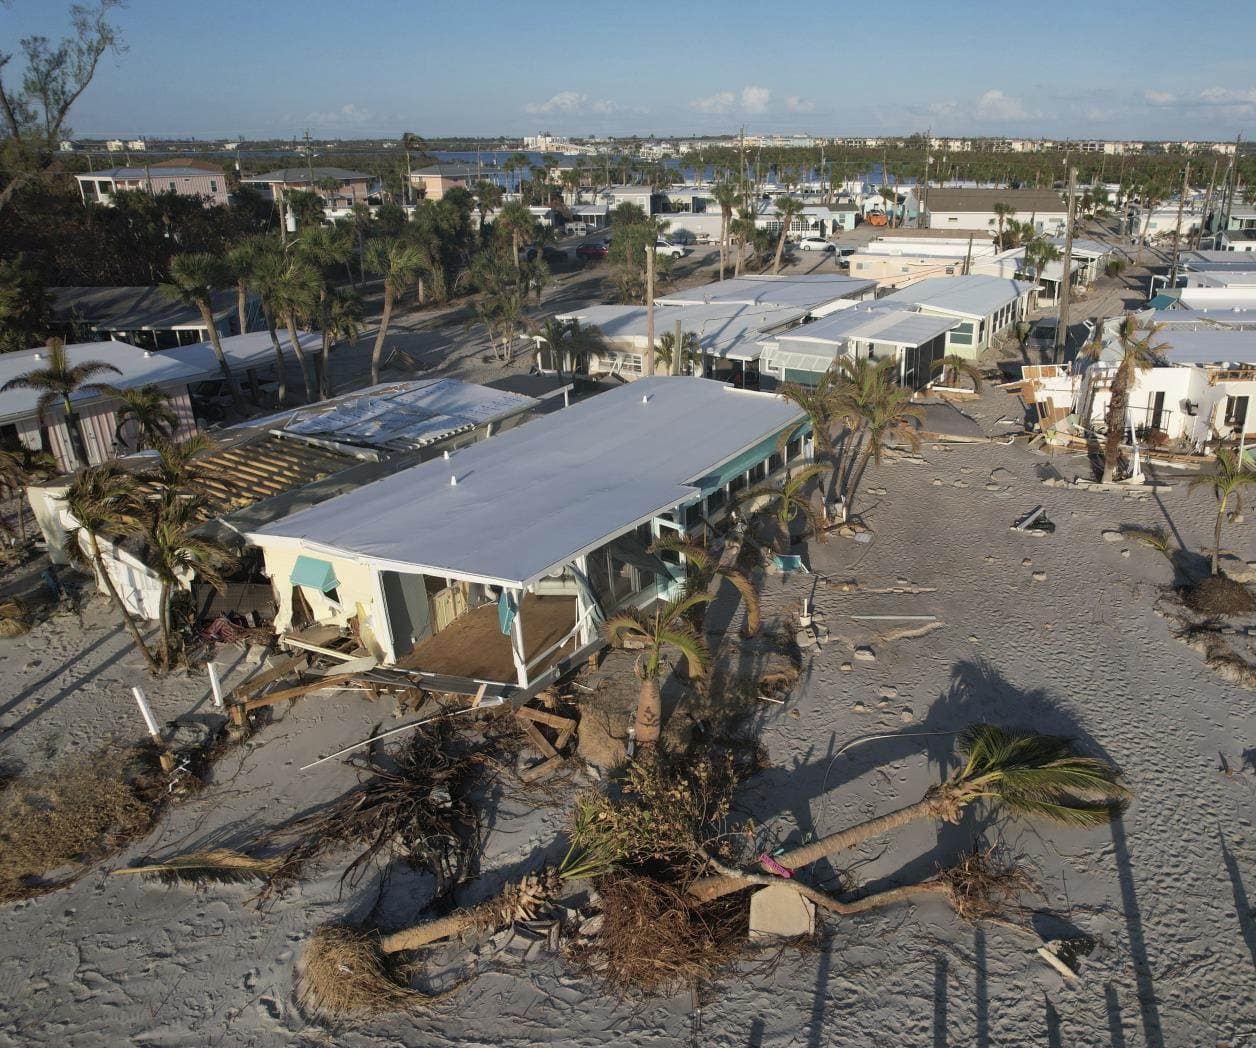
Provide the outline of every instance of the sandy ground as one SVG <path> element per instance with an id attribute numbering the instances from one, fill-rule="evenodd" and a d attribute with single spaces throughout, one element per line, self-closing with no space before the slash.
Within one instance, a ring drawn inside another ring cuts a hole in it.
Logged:
<path id="1" fill-rule="evenodd" d="M 613 1001 L 552 958 L 528 965 L 490 960 L 476 983 L 430 1015 L 398 1016 L 334 1034 L 303 1021 L 292 1000 L 294 962 L 309 931 L 326 918 L 369 910 L 374 893 L 338 900 L 333 870 L 261 916 L 246 906 L 246 888 L 164 889 L 105 875 L 131 857 L 247 840 L 257 829 L 337 796 L 353 780 L 335 763 L 301 774 L 299 765 L 388 721 L 392 711 L 349 699 L 305 699 L 222 763 L 208 792 L 173 811 L 150 838 L 66 890 L 0 912 L 0 1044 L 335 1044 L 514 1045 L 556 1040 L 572 1045 L 1087 1044 L 1251 1044 L 1256 928 L 1248 895 L 1256 881 L 1256 777 L 1241 764 L 1256 735 L 1251 696 L 1219 683 L 1151 609 L 1168 565 L 1152 551 L 1101 541 L 1101 529 L 1125 523 L 1166 523 L 1196 548 L 1206 539 L 1211 506 L 1178 482 L 1147 501 L 1041 486 L 1042 458 L 1018 446 L 925 447 L 923 462 L 903 460 L 870 470 L 863 509 L 875 531 L 870 546 L 836 539 L 807 551 L 812 568 L 829 577 L 893 586 L 900 577 L 937 591 L 912 595 L 844 593 L 806 575 L 764 582 L 769 615 L 813 595 L 834 636 L 806 662 L 804 681 L 787 709 L 772 707 L 760 724 L 774 766 L 747 785 L 742 805 L 783 842 L 834 829 L 914 799 L 948 767 L 952 747 L 948 733 L 979 718 L 1072 734 L 1120 764 L 1139 796 L 1129 813 L 1106 830 L 1080 832 L 998 821 L 943 829 L 921 824 L 860 850 L 852 872 L 867 887 L 923 876 L 983 835 L 1029 857 L 1044 889 L 1037 929 L 1049 938 L 1077 930 L 1100 940 L 1079 984 L 1067 985 L 1033 955 L 1034 940 L 997 926 L 974 930 L 937 905 L 911 906 L 839 923 L 819 954 L 786 954 L 773 965 L 747 967 L 708 990 L 697 1010 L 688 996 L 643 1005 Z M 125 692 L 140 673 L 102 608 L 89 609 L 81 642 L 63 619 L 3 646 L 0 674 L 19 688 L 0 722 L 6 756 L 28 764 L 141 727 Z M 491 826 L 483 877 L 465 891 L 474 900 L 555 847 L 562 813 L 500 795 L 485 800 Z M 946 625 L 925 637 L 888 643 L 854 627 L 850 614 L 936 614 Z M 150 688 L 159 717 L 208 712 L 203 681 L 176 678 Z M 384 924 L 399 927 L 421 908 L 429 886 L 417 879 L 384 899 Z M 1010 520 L 1042 501 L 1058 528 L 1045 539 L 1012 534 Z M 1228 531 L 1227 545 L 1249 558 L 1255 553 L 1245 526 Z M 997 418 L 1008 406 L 994 393 L 973 409 L 979 420 Z M 843 673 L 853 645 L 867 642 L 878 656 Z M 842 744 L 871 733 L 890 735 L 837 755 Z M 1067 476 L 1077 460 L 1055 461 Z"/>
<path id="2" fill-rule="evenodd" d="M 831 924 L 822 950 L 751 962 L 702 994 L 646 1003 L 615 1001 L 551 956 L 524 966 L 504 956 L 482 959 L 476 982 L 431 1013 L 388 1017 L 353 1029 L 329 1030 L 302 1017 L 293 1000 L 294 965 L 311 930 L 324 920 L 375 911 L 387 930 L 412 922 L 432 890 L 424 877 L 339 898 L 335 867 L 261 915 L 248 905 L 249 887 L 163 888 L 107 873 L 141 856 L 245 843 L 259 831 L 335 798 L 355 780 L 335 761 L 301 773 L 309 760 L 394 724 L 391 708 L 344 697 L 303 699 L 220 763 L 208 790 L 172 810 L 150 836 L 64 890 L 0 910 L 0 1045 L 436 1045 L 955 1045 L 1256 1045 L 1252 988 L 1256 971 L 1256 772 L 1243 758 L 1256 744 L 1252 696 L 1219 682 L 1152 609 L 1171 572 L 1158 553 L 1100 539 L 1101 530 L 1123 524 L 1164 524 L 1194 549 L 1211 538 L 1212 501 L 1173 475 L 1147 499 L 1042 486 L 1046 459 L 1016 444 L 925 446 L 921 462 L 903 458 L 869 470 L 858 507 L 874 529 L 871 545 L 838 539 L 807 549 L 806 560 L 820 576 L 888 587 L 901 578 L 937 591 L 915 594 L 843 593 L 814 575 L 764 580 L 765 613 L 781 616 L 812 595 L 833 636 L 806 660 L 803 679 L 787 707 L 767 706 L 759 726 L 773 766 L 745 786 L 740 805 L 783 844 L 827 832 L 915 799 L 951 767 L 952 733 L 975 719 L 1069 734 L 1121 765 L 1138 799 L 1110 828 L 1081 832 L 975 817 L 959 827 L 912 826 L 845 859 L 851 875 L 868 888 L 923 877 L 982 837 L 1026 856 L 1044 889 L 1033 923 L 1045 938 L 1082 932 L 1099 940 L 1080 983 L 1069 985 L 1033 955 L 1037 940 L 998 926 L 965 926 L 940 905 L 907 906 Z M 143 682 L 159 717 L 217 720 L 203 676 L 150 681 L 101 600 L 0 644 L 0 763 L 36 769 L 63 755 L 143 732 L 128 689 Z M 483 800 L 489 830 L 481 875 L 460 897 L 470 903 L 561 848 L 562 810 L 497 791 Z M 413 337 L 456 375 L 480 376 L 472 338 L 416 318 Z M 890 642 L 856 627 L 850 614 L 936 615 L 945 626 L 922 638 Z M 965 409 L 989 433 L 1016 404 L 996 391 Z M 1058 529 L 1042 539 L 1009 532 L 1010 522 L 1041 502 Z M 1246 559 L 1256 558 L 1250 523 L 1227 528 L 1225 544 Z M 237 648 L 219 655 L 229 686 L 251 669 Z M 1068 477 L 1083 465 L 1071 457 L 1049 463 Z M 872 645 L 876 661 L 852 661 L 855 644 Z M 889 735 L 838 753 L 850 741 L 871 735 Z M 337 381 L 351 381 L 350 354 Z"/>

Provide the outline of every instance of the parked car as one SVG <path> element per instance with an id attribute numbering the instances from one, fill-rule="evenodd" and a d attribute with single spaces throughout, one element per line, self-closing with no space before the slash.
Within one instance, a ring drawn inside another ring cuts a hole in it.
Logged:
<path id="1" fill-rule="evenodd" d="M 832 251 L 836 249 L 836 245 L 822 237 L 816 236 L 808 236 L 801 238 L 797 243 L 798 250 L 809 251 Z"/>
<path id="2" fill-rule="evenodd" d="M 664 238 L 657 238 L 655 247 L 656 253 L 668 255 L 674 258 L 683 258 L 687 253 L 686 249 L 681 245 L 673 243 Z"/>
<path id="3" fill-rule="evenodd" d="M 568 222 L 564 228 L 564 235 L 583 237 L 587 235 L 589 231 L 589 226 L 583 222 Z"/>
<path id="4" fill-rule="evenodd" d="M 836 246 L 836 250 L 839 257 L 845 258 L 856 253 L 859 247 L 852 245 L 843 245 L 841 246 Z"/>
<path id="5" fill-rule="evenodd" d="M 576 249 L 576 253 L 577 257 L 587 261 L 601 259 L 606 257 L 608 253 L 608 249 L 606 245 L 600 242 L 590 242 L 579 245 Z"/>
<path id="6" fill-rule="evenodd" d="M 541 250 L 541 255 L 544 261 L 549 264 L 564 264 L 570 261 L 570 256 L 566 250 L 547 244 Z M 530 262 L 535 260 L 537 256 L 537 248 L 534 244 L 521 249 L 521 254 L 524 260 Z"/>

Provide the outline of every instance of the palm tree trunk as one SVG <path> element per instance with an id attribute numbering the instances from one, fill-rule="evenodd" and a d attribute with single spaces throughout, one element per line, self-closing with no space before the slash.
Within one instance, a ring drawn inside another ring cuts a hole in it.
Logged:
<path id="1" fill-rule="evenodd" d="M 775 276 L 778 273 L 783 253 L 783 250 L 786 238 L 788 225 L 787 221 L 783 221 L 774 258 L 773 267 L 772 271 Z"/>
<path id="2" fill-rule="evenodd" d="M 1120 447 L 1124 435 L 1127 393 L 1119 372 L 1112 389 L 1107 416 L 1107 432 L 1105 442 L 1104 464 L 1102 483 L 1113 483 L 1119 459 Z"/>
<path id="3" fill-rule="evenodd" d="M 285 360 L 281 344 L 278 337 L 275 317 L 269 308 L 264 308 L 264 315 L 267 328 L 276 356 L 277 370 L 276 374 L 277 384 L 277 405 L 282 405 L 286 397 L 286 391 Z"/>
<path id="4" fill-rule="evenodd" d="M 1221 540 L 1223 520 L 1228 500 L 1223 497 L 1219 502 L 1214 528 L 1214 544 L 1211 559 L 1211 573 L 1215 576 L 1220 575 L 1219 564 L 1219 559 L 1221 548 Z"/>
<path id="5" fill-rule="evenodd" d="M 201 301 L 199 305 L 202 319 L 208 330 L 212 347 L 230 391 L 234 405 L 239 412 L 245 410 L 242 396 L 234 375 L 231 370 L 222 348 L 220 338 L 209 301 Z"/>
<path id="6" fill-rule="evenodd" d="M 873 453 L 873 442 L 870 436 L 861 448 L 844 493 L 848 514 L 853 503 L 854 496 L 861 482 L 868 463 Z"/>
<path id="7" fill-rule="evenodd" d="M 936 809 L 931 795 L 913 804 L 822 838 L 774 857 L 779 864 L 790 870 L 797 870 L 821 859 L 857 846 L 866 841 L 917 820 L 935 817 Z M 690 886 L 689 893 L 700 901 L 707 902 L 744 888 L 748 882 L 738 877 L 721 875 L 701 878 Z"/>
<path id="8" fill-rule="evenodd" d="M 64 421 L 70 446 L 71 455 L 74 460 L 70 465 L 72 470 L 89 464 L 87 451 L 79 425 L 78 417 L 73 410 L 69 394 L 62 396 Z"/>
<path id="9" fill-rule="evenodd" d="M 321 349 L 317 367 L 318 395 L 320 400 L 326 400 L 330 398 L 329 385 L 329 365 L 331 346 L 331 333 L 325 326 L 322 335 Z"/>
<path id="10" fill-rule="evenodd" d="M 307 404 L 313 402 L 314 398 L 307 364 L 303 349 L 298 338 L 296 319 L 295 315 L 290 313 L 287 318 L 287 326 L 290 339 L 301 371 Z"/>
<path id="11" fill-rule="evenodd" d="M 122 600 L 113 580 L 107 570 L 94 532 L 87 531 L 93 562 L 104 584 L 111 599 L 123 617 L 125 627 L 130 635 L 135 647 L 142 655 L 150 670 L 155 673 L 160 669 L 158 662 L 147 646 L 130 612 Z"/>
<path id="12" fill-rule="evenodd" d="M 474 928 L 482 926 L 490 904 L 470 909 L 458 911 L 443 918 L 410 927 L 382 937 L 380 941 L 380 948 L 383 953 L 388 954 L 417 949 L 434 942 L 460 935 Z"/>
<path id="13" fill-rule="evenodd" d="M 171 589 L 169 581 L 163 580 L 160 587 L 159 602 L 160 607 L 159 624 L 162 643 L 161 662 L 162 670 L 166 672 L 170 671 L 173 652 L 172 648 L 170 607 Z"/>
<path id="14" fill-rule="evenodd" d="M 238 317 L 239 333 L 243 334 L 247 332 L 247 287 L 242 281 L 237 284 L 237 311 Z"/>
<path id="15" fill-rule="evenodd" d="M 635 738 L 638 746 L 657 744 L 660 735 L 662 714 L 661 693 L 659 682 L 656 678 L 645 677 L 641 684 L 635 722 Z"/>
<path id="16" fill-rule="evenodd" d="M 377 385 L 380 381 L 380 365 L 383 347 L 389 326 L 393 304 L 394 294 L 390 283 L 386 282 L 381 320 L 373 348 L 371 362 L 371 385 Z"/>

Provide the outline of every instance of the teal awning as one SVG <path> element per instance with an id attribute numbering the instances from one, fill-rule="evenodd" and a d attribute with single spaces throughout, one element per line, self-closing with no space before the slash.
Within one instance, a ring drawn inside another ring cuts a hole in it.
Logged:
<path id="1" fill-rule="evenodd" d="M 1152 309 L 1168 309 L 1175 308 L 1180 305 L 1180 296 L 1171 294 L 1160 293 L 1150 300 L 1148 307 Z"/>
<path id="2" fill-rule="evenodd" d="M 299 555 L 290 576 L 290 584 L 318 590 L 324 593 L 336 589 L 339 584 L 336 578 L 331 564 L 324 560 L 303 555 Z"/>
<path id="3" fill-rule="evenodd" d="M 518 607 L 515 596 L 509 591 L 503 590 L 498 601 L 499 623 L 500 632 L 504 635 L 511 635 L 513 624 L 518 611 Z"/>
<path id="4" fill-rule="evenodd" d="M 781 448 L 783 442 L 776 436 L 766 439 L 720 467 L 715 471 L 698 478 L 692 483 L 705 495 L 727 483 L 759 463 L 764 461 Z M 808 433 L 810 429 L 809 422 L 801 421 L 789 433 L 789 439 Z"/>

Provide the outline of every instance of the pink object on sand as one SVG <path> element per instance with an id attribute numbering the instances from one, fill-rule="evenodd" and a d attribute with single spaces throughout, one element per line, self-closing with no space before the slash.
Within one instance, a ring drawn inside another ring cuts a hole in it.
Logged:
<path id="1" fill-rule="evenodd" d="M 784 878 L 792 878 L 792 871 L 778 863 L 767 853 L 763 853 L 758 857 L 759 861 L 768 871 Z"/>

